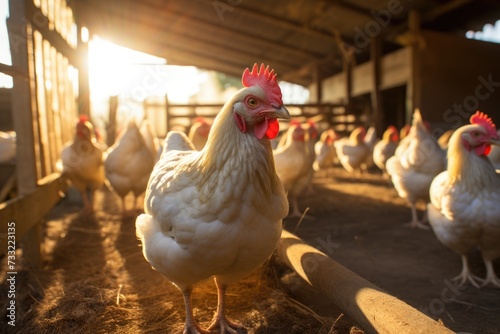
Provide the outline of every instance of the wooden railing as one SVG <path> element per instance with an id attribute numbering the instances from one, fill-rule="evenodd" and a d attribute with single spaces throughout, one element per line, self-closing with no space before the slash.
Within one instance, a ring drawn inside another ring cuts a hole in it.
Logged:
<path id="1" fill-rule="evenodd" d="M 67 187 L 66 180 L 56 171 L 56 163 L 63 145 L 73 137 L 74 124 L 79 112 L 76 98 L 83 94 L 74 91 L 75 81 L 78 80 L 77 69 L 82 68 L 76 45 L 75 22 L 72 9 L 65 0 L 53 3 L 47 0 L 9 0 L 10 15 L 7 21 L 12 62 L 12 66 L 1 64 L 0 71 L 13 77 L 12 100 L 13 129 L 17 136 L 15 178 L 17 197 L 0 204 L 0 252 L 4 253 L 7 249 L 8 229 L 9 225 L 15 225 L 16 246 L 22 243 L 24 260 L 36 266 L 41 263 L 41 220 L 57 202 Z"/>
<path id="2" fill-rule="evenodd" d="M 158 102 L 149 102 L 146 100 L 144 104 L 144 112 L 147 118 L 149 118 L 156 127 L 155 129 L 159 137 L 165 137 L 167 132 L 173 129 L 180 128 L 188 129 L 194 118 L 201 117 L 211 119 L 215 117 L 224 104 L 176 104 L 170 103 L 165 99 L 164 103 Z M 343 104 L 325 103 L 308 103 L 304 104 L 285 104 L 293 119 L 304 120 L 311 119 L 317 122 L 323 122 L 340 132 L 349 132 L 362 122 L 359 117 L 350 113 L 347 107 Z M 287 129 L 286 124 L 282 129 Z"/>

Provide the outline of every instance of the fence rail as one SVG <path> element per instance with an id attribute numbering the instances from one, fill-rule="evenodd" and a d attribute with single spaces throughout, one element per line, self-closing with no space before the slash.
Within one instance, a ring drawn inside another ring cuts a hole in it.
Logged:
<path id="1" fill-rule="evenodd" d="M 156 132 L 159 137 L 165 137 L 167 132 L 173 129 L 188 129 L 194 120 L 199 117 L 210 119 L 214 118 L 224 105 L 219 103 L 197 104 L 179 104 L 169 103 L 166 98 L 162 103 L 157 101 L 151 102 L 147 100 L 144 103 L 144 113 L 147 118 L 151 120 L 155 127 Z M 293 118 L 301 120 L 311 119 L 317 122 L 324 122 L 328 127 L 332 127 L 339 132 L 347 132 L 351 131 L 358 125 L 362 123 L 362 119 L 358 116 L 350 112 L 349 108 L 345 105 L 332 103 L 308 103 L 304 104 L 285 104 Z M 282 129 L 287 129 L 286 124 Z"/>

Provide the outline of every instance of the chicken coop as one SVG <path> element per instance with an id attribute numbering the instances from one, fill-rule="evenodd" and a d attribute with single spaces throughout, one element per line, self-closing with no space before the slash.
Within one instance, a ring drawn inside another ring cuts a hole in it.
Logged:
<path id="1" fill-rule="evenodd" d="M 378 139 L 391 124 L 399 129 L 411 124 L 414 111 L 418 109 L 436 138 L 467 123 L 472 114 L 479 110 L 489 115 L 493 123 L 500 124 L 500 44 L 465 37 L 466 33 L 481 31 L 485 25 L 500 21 L 500 2 L 489 0 L 414 1 L 408 0 L 348 0 L 278 1 L 210 0 L 170 1 L 152 0 L 5 0 L 8 10 L 5 23 L 11 62 L 0 61 L 0 74 L 12 79 L 12 87 L 0 88 L 0 253 L 7 272 L 17 272 L 16 263 L 23 263 L 23 271 L 41 272 L 59 258 L 63 263 L 80 260 L 79 256 L 57 257 L 54 252 L 71 253 L 80 233 L 89 245 L 98 242 L 99 269 L 89 269 L 107 277 L 102 282 L 90 277 L 87 282 L 94 282 L 100 298 L 92 316 L 106 317 L 106 332 L 141 332 L 144 324 L 156 324 L 147 331 L 158 333 L 162 324 L 158 313 L 147 314 L 152 302 L 138 297 L 149 283 L 141 276 L 128 286 L 121 269 L 131 271 L 138 248 L 132 221 L 104 214 L 89 221 L 58 213 L 73 197 L 71 181 L 61 168 L 61 152 L 76 136 L 75 126 L 81 114 L 93 121 L 92 95 L 95 91 L 89 77 L 89 41 L 96 37 L 163 59 L 167 65 L 190 66 L 239 79 L 244 69 L 263 63 L 274 69 L 280 81 L 302 86 L 309 92 L 309 102 L 285 104 L 293 118 L 317 122 L 319 130 L 333 129 L 343 138 L 360 126 L 373 129 Z M 280 280 L 297 293 L 296 286 L 316 288 L 335 304 L 336 311 L 320 316 L 308 307 L 288 306 L 299 313 L 296 318 L 273 320 L 283 323 L 311 315 L 323 327 L 314 330 L 319 333 L 348 333 L 351 325 L 363 332 L 448 333 L 452 330 L 473 331 L 464 321 L 453 318 L 465 314 L 449 312 L 460 303 L 474 309 L 483 325 L 479 331 L 493 333 L 498 322 L 484 320 L 500 309 L 498 292 L 487 290 L 480 301 L 476 301 L 469 290 L 457 290 L 442 278 L 420 286 L 433 285 L 438 293 L 425 292 L 418 296 L 408 286 L 394 292 L 380 282 L 374 272 L 367 273 L 353 259 L 337 253 L 338 244 L 331 242 L 330 235 L 338 235 L 342 228 L 312 222 L 302 237 L 316 249 L 287 233 L 279 243 L 277 254 L 293 273 Z M 370 228 L 367 222 L 371 216 L 391 216 L 386 181 L 378 174 L 349 184 L 361 190 L 341 194 L 327 174 L 315 173 L 315 182 L 352 205 L 353 212 L 368 199 L 383 211 L 366 213 L 357 235 L 343 238 L 344 247 L 364 254 L 368 268 L 388 250 L 380 246 L 380 253 L 367 251 L 368 236 L 360 236 Z M 197 117 L 214 118 L 224 104 L 179 103 L 170 101 L 171 94 L 159 97 L 145 96 L 142 102 L 144 117 L 150 121 L 160 141 L 173 129 L 187 129 Z M 116 111 L 120 106 L 120 97 L 110 96 L 109 113 L 100 132 L 107 134 L 107 145 L 112 146 L 117 135 Z M 44 291 L 28 298 L 31 302 L 65 294 L 61 287 L 46 288 L 49 281 L 58 279 L 72 285 L 58 270 L 37 282 Z M 343 223 L 350 224 L 351 214 L 312 195 L 304 200 L 320 212 L 344 212 Z M 146 320 L 139 322 L 127 317 L 120 303 L 133 303 Z M 36 321 L 30 307 L 19 308 L 23 323 L 35 327 Z M 100 322 L 79 309 L 68 315 L 75 324 L 84 324 L 84 317 Z M 406 245 L 387 246 L 397 254 L 397 247 L 418 247 L 412 242 L 427 242 L 429 236 L 418 235 Z M 96 196 L 103 213 L 113 205 L 102 204 L 113 195 L 101 190 Z M 45 331 L 72 331 L 76 328 L 46 322 Z M 294 329 L 272 329 L 264 333 L 306 333 L 298 324 Z M 450 291 L 469 298 L 455 303 L 442 296 Z M 76 298 L 70 304 L 48 305 L 48 314 L 58 307 L 75 310 Z M 343 278 L 344 290 L 330 283 L 328 274 Z M 274 306 L 262 303 L 246 305 L 267 312 Z M 81 295 L 93 293 L 82 283 L 74 283 Z M 334 261 L 353 261 L 352 272 Z M 251 318 L 247 323 L 264 327 L 262 318 Z M 347 314 L 346 324 L 324 320 L 334 316 L 338 320 Z M 343 174 L 335 180 L 352 181 L 351 174 Z M 295 229 L 303 228 L 309 223 L 300 219 Z M 323 264 L 321 268 L 311 266 L 307 259 Z M 372 190 L 382 191 L 383 195 L 365 195 Z M 289 123 L 284 121 L 281 134 L 285 135 Z M 6 299 L 8 288 L 6 283 L 1 299 Z M 117 280 L 118 291 L 108 284 Z M 130 238 L 132 245 L 121 239 L 124 235 Z M 117 249 L 107 249 L 110 243 L 116 244 Z M 146 273 L 150 266 L 142 266 L 140 270 Z M 116 263 L 111 271 L 105 264 Z M 86 323 L 82 328 L 96 331 Z M 162 280 L 153 283 L 165 287 Z M 402 264 L 406 260 L 394 255 Z M 147 88 L 148 82 L 139 83 Z"/>

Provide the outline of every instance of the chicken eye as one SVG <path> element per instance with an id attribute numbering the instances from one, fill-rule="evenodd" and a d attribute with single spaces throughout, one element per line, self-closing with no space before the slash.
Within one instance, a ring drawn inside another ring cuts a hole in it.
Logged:
<path id="1" fill-rule="evenodd" d="M 248 106 L 252 107 L 256 107 L 260 104 L 259 103 L 257 99 L 253 97 L 249 97 L 247 100 L 247 102 Z"/>

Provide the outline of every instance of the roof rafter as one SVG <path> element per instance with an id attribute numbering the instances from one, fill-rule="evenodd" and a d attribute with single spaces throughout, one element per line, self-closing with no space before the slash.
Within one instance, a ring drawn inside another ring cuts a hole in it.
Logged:
<path id="1" fill-rule="evenodd" d="M 127 11 L 132 15 L 138 15 L 146 17 L 158 17 L 160 12 L 167 23 L 169 17 L 178 20 L 182 17 L 182 19 L 189 23 L 200 27 L 200 31 L 211 31 L 216 35 L 228 35 L 235 39 L 239 40 L 243 43 L 247 42 L 259 45 L 263 49 L 269 49 L 304 58 L 313 59 L 321 55 L 313 53 L 280 43 L 279 42 L 256 36 L 250 34 L 224 28 L 204 20 L 191 18 L 182 13 L 175 12 L 164 8 L 156 7 L 146 3 L 128 0 L 121 1 L 119 6 L 113 1 L 107 1 L 85 0 L 84 2 L 92 6 L 91 10 L 96 8 L 121 16 L 126 12 L 119 8 L 136 8 L 132 11 Z M 92 20 L 93 14 L 86 18 Z"/>

